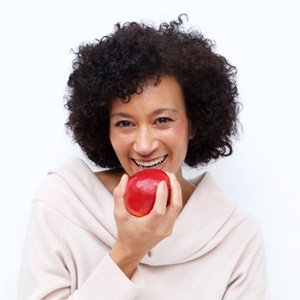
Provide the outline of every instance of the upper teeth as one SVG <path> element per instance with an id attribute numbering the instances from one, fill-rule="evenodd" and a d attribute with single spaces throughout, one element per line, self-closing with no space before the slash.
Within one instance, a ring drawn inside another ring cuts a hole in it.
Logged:
<path id="1" fill-rule="evenodd" d="M 157 165 L 158 165 L 163 162 L 166 156 L 164 156 L 162 157 L 151 161 L 145 162 L 134 160 L 137 165 L 141 167 L 147 167 L 145 168 L 153 167 Z"/>

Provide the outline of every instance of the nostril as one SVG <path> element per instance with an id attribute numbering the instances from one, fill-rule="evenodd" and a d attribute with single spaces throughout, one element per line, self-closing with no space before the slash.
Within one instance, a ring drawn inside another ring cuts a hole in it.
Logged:
<path id="1" fill-rule="evenodd" d="M 151 153 L 157 148 L 155 140 L 154 141 L 150 136 L 146 137 L 140 138 L 135 140 L 133 148 L 136 153 L 138 153 L 143 156 L 148 155 Z"/>
<path id="2" fill-rule="evenodd" d="M 144 144 L 135 144 L 134 148 L 133 148 L 135 152 L 141 155 L 142 156 L 147 156 L 151 153 L 152 153 L 154 149 L 149 143 L 148 145 Z"/>

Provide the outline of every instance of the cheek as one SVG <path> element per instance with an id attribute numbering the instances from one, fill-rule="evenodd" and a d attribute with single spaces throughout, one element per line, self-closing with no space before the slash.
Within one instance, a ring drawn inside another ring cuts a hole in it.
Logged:
<path id="1" fill-rule="evenodd" d="M 127 154 L 130 151 L 132 143 L 132 137 L 129 135 L 124 135 L 115 130 L 111 130 L 110 135 L 110 141 L 115 152 L 119 160 L 122 160 Z"/>
<path id="2" fill-rule="evenodd" d="M 109 134 L 109 138 L 112 145 L 114 147 L 115 142 L 116 140 L 116 136 L 112 130 L 110 130 Z"/>
<path id="3" fill-rule="evenodd" d="M 122 145 L 124 145 L 124 143 L 122 143 L 120 137 L 118 133 L 117 133 L 113 130 L 111 130 L 110 133 L 110 141 L 115 152 L 118 153 L 121 151 L 122 151 Z"/>
<path id="4" fill-rule="evenodd" d="M 188 138 L 188 130 L 186 122 L 180 121 L 181 122 L 177 122 L 175 126 L 172 128 L 174 139 L 176 139 L 177 143 L 180 142 L 186 142 Z"/>

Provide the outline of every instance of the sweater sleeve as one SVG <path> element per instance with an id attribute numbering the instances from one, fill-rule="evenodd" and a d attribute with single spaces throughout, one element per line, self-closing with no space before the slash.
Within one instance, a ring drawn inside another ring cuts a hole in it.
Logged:
<path id="1" fill-rule="evenodd" d="M 225 300 L 264 300 L 268 299 L 267 295 L 267 291 L 265 257 L 263 238 L 260 231 L 258 227 L 257 228 L 256 233 L 246 245 L 244 250 L 240 256 L 232 274 L 231 279 L 228 285 L 225 293 L 222 299 Z"/>
<path id="2" fill-rule="evenodd" d="M 78 289 L 74 290 L 74 279 L 71 278 L 68 268 L 68 261 L 70 261 L 70 251 L 66 246 L 64 238 L 73 225 L 70 221 L 57 211 L 41 201 L 35 201 L 27 233 L 19 281 L 18 300 L 68 300 L 112 300 L 116 299 L 121 300 L 127 300 L 134 299 L 141 291 L 144 285 L 142 277 L 138 269 L 134 274 L 130 281 L 112 260 L 108 253 L 101 260 L 84 282 Z"/>

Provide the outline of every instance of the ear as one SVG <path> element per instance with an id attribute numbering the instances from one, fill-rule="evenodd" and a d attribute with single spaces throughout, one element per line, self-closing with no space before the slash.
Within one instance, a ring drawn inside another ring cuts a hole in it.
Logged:
<path id="1" fill-rule="evenodd" d="M 193 139 L 195 137 L 196 133 L 195 127 L 194 129 L 191 123 L 192 122 L 189 122 L 189 140 Z"/>
<path id="2" fill-rule="evenodd" d="M 192 140 L 193 139 L 195 135 L 194 134 L 190 134 L 189 136 L 189 140 Z"/>

